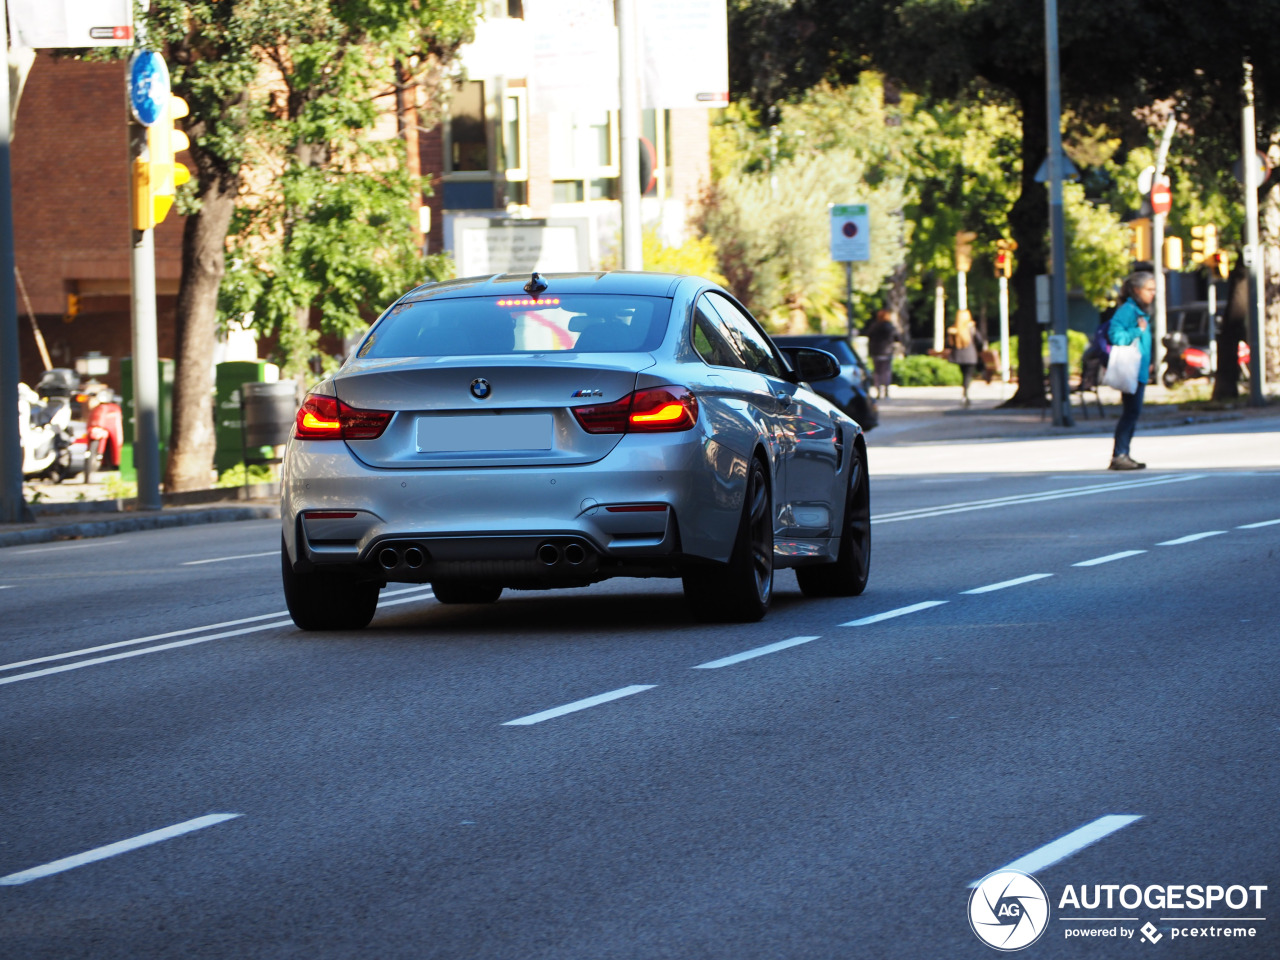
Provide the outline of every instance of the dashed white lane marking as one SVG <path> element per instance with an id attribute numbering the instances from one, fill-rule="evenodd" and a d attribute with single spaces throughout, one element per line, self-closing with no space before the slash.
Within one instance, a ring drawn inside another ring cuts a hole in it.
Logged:
<path id="1" fill-rule="evenodd" d="M 976 595 L 988 593 L 1047 578 L 1052 577 L 1052 573 L 1037 573 L 960 592 L 964 595 Z"/>
<path id="2" fill-rule="evenodd" d="M 0 589 L 10 589 L 14 588 L 15 585 L 0 585 Z"/>
<path id="3" fill-rule="evenodd" d="M 792 638 L 698 665 L 692 669 L 717 669 L 783 650 L 819 639 L 819 636 L 803 636 Z"/>
<path id="4" fill-rule="evenodd" d="M 890 619 L 910 614 L 945 604 L 949 601 L 937 600 L 931 600 L 892 610 L 840 624 L 847 627 L 864 626 Z"/>
<path id="5" fill-rule="evenodd" d="M 0 678 L 0 686 L 24 680 L 52 675 L 82 668 L 168 650 L 177 649 L 202 643 L 293 625 L 290 618 L 267 623 L 260 623 L 255 626 L 134 650 Z M 196 628 L 127 641 L 1 666 L 0 669 L 13 669 L 21 666 L 67 658 L 100 650 L 141 643 L 152 640 L 210 628 Z M 431 598 L 432 593 L 423 591 L 413 595 L 379 602 L 379 608 Z M 287 616 L 287 611 L 232 622 L 242 622 Z"/>
<path id="6" fill-rule="evenodd" d="M 1084 561 L 1078 562 L 1073 564 L 1074 567 L 1088 567 L 1102 564 L 1146 553 L 1146 550 L 1128 550 Z"/>
<path id="7" fill-rule="evenodd" d="M 651 689 L 657 685 L 633 685 L 554 708 L 506 722 L 502 725 L 531 725 L 635 694 Z"/>
<path id="8" fill-rule="evenodd" d="M 214 558 L 192 561 L 187 561 L 180 565 L 199 565 L 243 559 L 259 558 L 271 556 L 279 556 L 279 551 L 276 550 L 259 553 Z"/>
<path id="9" fill-rule="evenodd" d="M 1280 524 L 1280 519 L 1271 520 L 1237 526 L 1237 529 L 1255 529 Z"/>
<path id="10" fill-rule="evenodd" d="M 134 837 L 0 878 L 0 885 L 10 886 L 18 885 L 131 851 L 242 816 L 242 814 L 209 814 L 208 815 Z"/>
<path id="11" fill-rule="evenodd" d="M 1057 839 L 994 871 L 1015 870 L 1031 874 L 1048 867 L 1072 855 L 1082 849 L 1142 818 L 1141 815 L 1106 815 Z M 973 889 L 981 882 L 981 877 L 968 885 Z"/>
<path id="12" fill-rule="evenodd" d="M 1188 535 L 1175 539 L 1158 543 L 1157 546 L 1167 546 L 1180 545 L 1197 541 L 1211 537 L 1224 534 L 1228 531 L 1217 530 L 1219 531 L 1209 531 Z"/>
<path id="13" fill-rule="evenodd" d="M 1189 475 L 1160 476 L 1134 481 L 1122 481 L 1037 493 L 942 505 L 937 507 L 919 508 L 872 516 L 873 523 L 884 523 L 927 518 L 972 511 L 990 509 L 1105 493 L 1129 490 L 1202 479 L 1205 475 L 1191 474 Z"/>

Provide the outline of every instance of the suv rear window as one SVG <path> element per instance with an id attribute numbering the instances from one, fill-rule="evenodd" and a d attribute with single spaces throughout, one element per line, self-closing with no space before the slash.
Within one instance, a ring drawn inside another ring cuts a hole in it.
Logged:
<path id="1" fill-rule="evenodd" d="M 566 352 L 621 353 L 653 351 L 661 343 L 669 321 L 671 299 L 652 297 L 588 294 L 531 296 L 522 293 L 518 296 L 427 300 L 402 303 L 391 309 L 373 328 L 356 354 L 361 358 L 384 358 L 494 355 Z"/>

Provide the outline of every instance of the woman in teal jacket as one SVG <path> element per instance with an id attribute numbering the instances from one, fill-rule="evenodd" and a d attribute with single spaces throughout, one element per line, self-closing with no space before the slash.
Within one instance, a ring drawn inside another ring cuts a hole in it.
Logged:
<path id="1" fill-rule="evenodd" d="M 1148 314 L 1155 297 L 1155 277 L 1151 272 L 1141 271 L 1132 274 L 1126 279 L 1121 292 L 1121 303 L 1109 322 L 1108 337 L 1113 347 L 1139 342 L 1141 353 L 1137 387 L 1134 393 L 1122 393 L 1123 411 L 1116 428 L 1114 446 L 1110 470 L 1135 470 L 1144 468 L 1146 464 L 1134 460 L 1130 455 L 1130 445 L 1141 412 L 1152 352 L 1152 338 L 1148 320 Z"/>

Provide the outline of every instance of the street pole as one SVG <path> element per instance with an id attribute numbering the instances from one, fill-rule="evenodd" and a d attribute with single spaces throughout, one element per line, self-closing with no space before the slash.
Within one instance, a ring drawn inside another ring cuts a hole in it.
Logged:
<path id="1" fill-rule="evenodd" d="M 945 319 L 945 306 L 946 296 L 944 284 L 940 280 L 935 287 L 934 318 L 934 338 L 933 348 L 936 353 L 941 353 L 944 347 Z"/>
<path id="2" fill-rule="evenodd" d="M 1166 214 L 1152 210 L 1152 253 L 1153 269 L 1156 287 L 1152 337 L 1152 354 L 1154 361 L 1154 382 L 1161 382 L 1165 359 L 1164 339 L 1167 329 L 1167 305 L 1166 282 L 1163 259 L 1164 230 Z M 1152 182 L 1152 191 L 1163 182 L 1163 177 L 1170 145 L 1177 125 L 1177 115 L 1171 112 L 1162 135 L 1155 163 L 1155 171 Z"/>
<path id="3" fill-rule="evenodd" d="M 10 148 L 12 136 L 9 102 L 9 76 L 7 66 L 0 66 L 0 200 L 0 475 L 0 522 L 11 523 L 31 520 L 31 514 L 23 498 L 22 453 L 18 409 L 18 385 L 20 381 L 19 346 L 13 224 Z M 0 52 L 8 53 L 7 19 L 0 14 Z"/>
<path id="4" fill-rule="evenodd" d="M 1258 191 L 1256 133 L 1252 65 L 1247 59 L 1244 63 L 1244 88 L 1245 103 L 1242 115 L 1242 158 L 1246 220 L 1246 232 L 1243 259 L 1248 272 L 1249 294 L 1250 390 L 1249 406 L 1261 406 L 1265 404 L 1264 391 L 1265 364 L 1263 354 L 1264 281 L 1259 234 L 1258 211 Z"/>
<path id="5" fill-rule="evenodd" d="M 154 229 L 134 230 L 131 214 L 131 291 L 134 430 L 133 453 L 136 472 L 138 507 L 145 510 L 161 510 L 159 444 L 159 389 L 154 242 Z M 149 159 L 147 147 L 147 129 L 133 115 L 128 76 L 126 78 L 128 160 L 130 176 L 134 175 L 135 159 Z M 131 187 L 130 196 L 136 201 L 138 192 Z"/>
<path id="6" fill-rule="evenodd" d="M 1009 353 L 1009 301 L 1008 278 L 1001 275 L 998 279 L 998 297 L 1000 321 L 1001 352 L 1001 374 L 1002 382 L 1009 383 L 1011 378 L 1011 369 Z"/>
<path id="7" fill-rule="evenodd" d="M 1050 196 L 1049 200 L 1052 260 L 1051 279 L 1051 310 L 1053 334 L 1050 341 L 1050 381 L 1052 394 L 1053 420 L 1055 426 L 1073 426 L 1068 397 L 1068 368 L 1066 350 L 1067 319 L 1065 229 L 1063 206 L 1063 156 L 1061 138 L 1061 111 L 1059 77 L 1058 20 L 1056 0 L 1045 0 L 1047 113 L 1048 117 L 1048 165 Z"/>
<path id="8" fill-rule="evenodd" d="M 622 251 L 622 265 L 624 270 L 643 270 L 643 265 L 639 155 L 639 112 L 638 73 L 636 59 L 635 0 L 617 0 L 618 35 L 619 39 L 620 116 Z"/>
<path id="9" fill-rule="evenodd" d="M 846 303 L 847 325 L 847 337 L 852 341 L 854 330 L 853 287 L 853 261 L 844 261 L 846 276 Z"/>

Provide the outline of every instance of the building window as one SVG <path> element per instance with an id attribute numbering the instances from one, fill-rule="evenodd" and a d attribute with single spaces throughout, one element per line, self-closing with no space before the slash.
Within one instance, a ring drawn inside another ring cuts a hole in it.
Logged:
<path id="1" fill-rule="evenodd" d="M 455 84 L 450 106 L 448 127 L 450 172 L 488 172 L 490 167 L 485 105 L 485 85 L 483 81 L 464 81 Z"/>
<path id="2" fill-rule="evenodd" d="M 589 112 L 557 113 L 550 115 L 551 159 L 553 182 L 553 197 L 555 202 L 577 202 L 595 199 L 614 199 L 618 194 L 618 132 L 616 111 L 593 111 Z"/>

